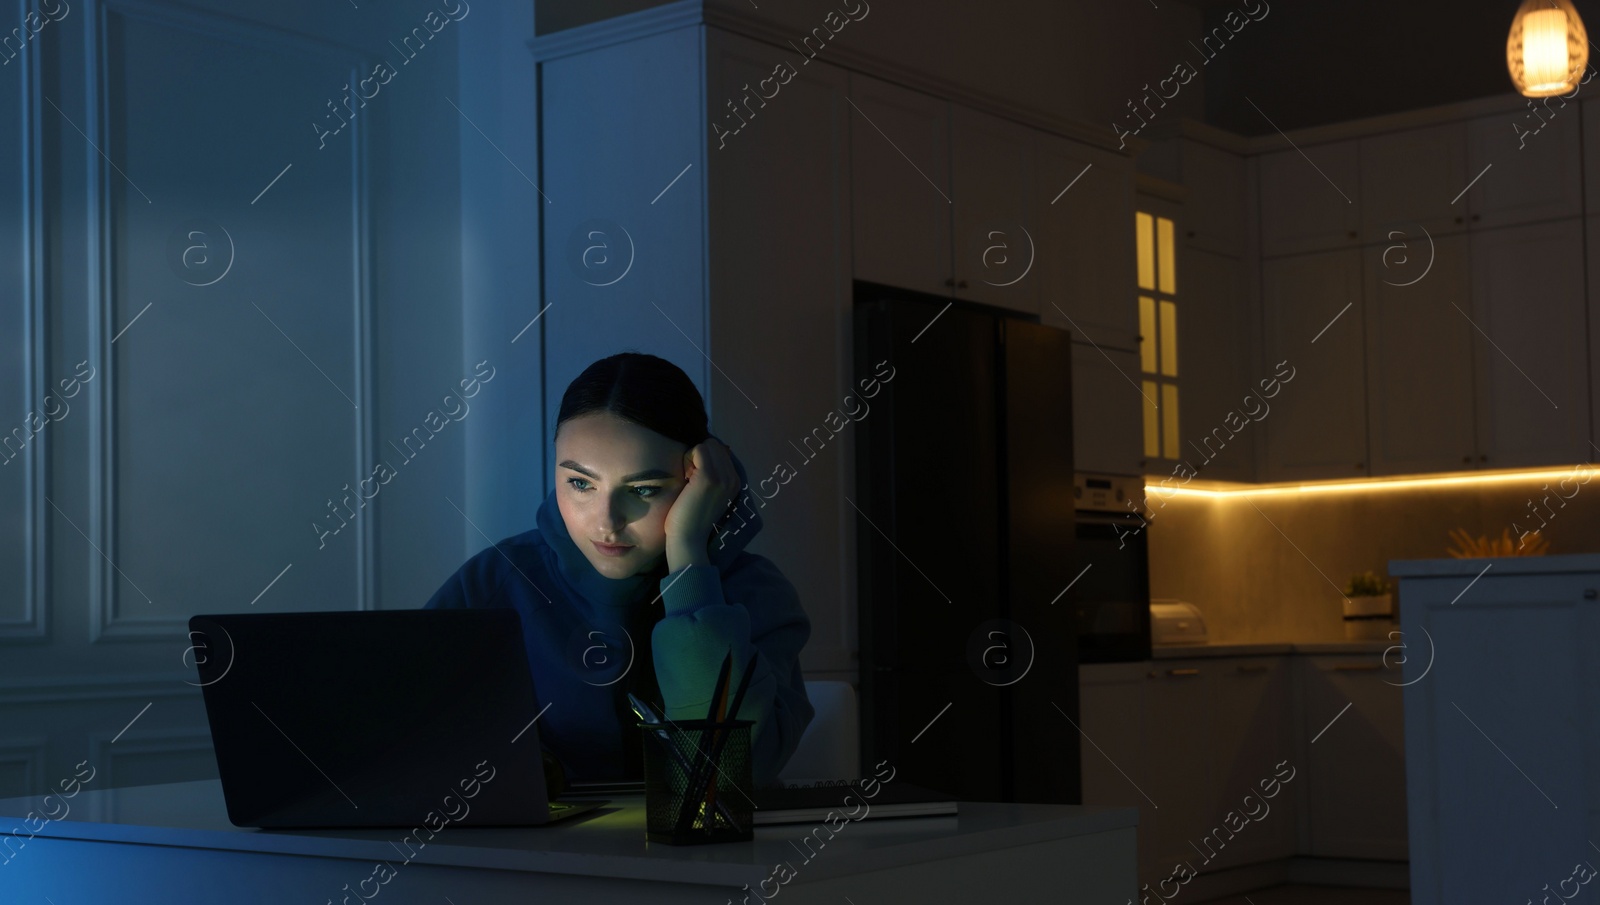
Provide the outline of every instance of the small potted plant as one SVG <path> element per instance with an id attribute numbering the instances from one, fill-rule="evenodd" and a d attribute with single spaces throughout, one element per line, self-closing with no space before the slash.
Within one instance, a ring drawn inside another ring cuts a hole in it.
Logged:
<path id="1" fill-rule="evenodd" d="M 1352 575 L 1344 591 L 1343 611 L 1346 640 L 1383 640 L 1392 626 L 1394 615 L 1391 588 L 1387 580 L 1372 571 Z"/>

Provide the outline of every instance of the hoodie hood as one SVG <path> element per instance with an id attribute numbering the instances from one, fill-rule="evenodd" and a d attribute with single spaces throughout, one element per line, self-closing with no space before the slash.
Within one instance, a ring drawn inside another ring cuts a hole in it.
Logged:
<path id="1" fill-rule="evenodd" d="M 537 513 L 538 530 L 555 555 L 558 575 L 573 594 L 591 605 L 602 608 L 625 608 L 640 600 L 660 593 L 659 581 L 668 573 L 665 559 L 652 571 L 619 579 L 605 577 L 595 570 L 573 541 L 561 516 L 554 488 L 542 502 Z M 757 506 L 750 502 L 755 496 L 744 465 L 737 455 L 730 454 L 742 486 L 734 497 L 734 504 L 716 522 L 708 547 L 710 563 L 721 573 L 742 553 L 763 525 Z"/>

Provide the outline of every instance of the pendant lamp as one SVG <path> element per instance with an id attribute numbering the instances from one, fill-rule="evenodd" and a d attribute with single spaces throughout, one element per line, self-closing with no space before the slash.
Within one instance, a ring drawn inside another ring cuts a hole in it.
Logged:
<path id="1" fill-rule="evenodd" d="M 1582 20 L 1570 0 L 1525 0 L 1516 12 L 1507 41 L 1507 64 L 1512 79 L 1518 91 L 1526 97 L 1543 97 L 1570 94 L 1577 88 L 1588 61 L 1588 41 Z"/>

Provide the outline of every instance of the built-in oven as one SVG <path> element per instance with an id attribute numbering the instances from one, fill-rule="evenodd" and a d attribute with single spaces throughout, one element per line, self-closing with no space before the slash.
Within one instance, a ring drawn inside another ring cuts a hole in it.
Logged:
<path id="1" fill-rule="evenodd" d="M 1075 541 L 1071 574 L 1076 576 L 1067 593 L 1076 618 L 1079 663 L 1130 662 L 1151 658 L 1148 564 L 1148 523 L 1144 516 L 1144 481 L 1136 477 L 1080 473 L 1075 476 Z"/>

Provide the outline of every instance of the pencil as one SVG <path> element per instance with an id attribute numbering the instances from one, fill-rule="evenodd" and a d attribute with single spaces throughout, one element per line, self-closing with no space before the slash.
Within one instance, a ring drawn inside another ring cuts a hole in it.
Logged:
<path id="1" fill-rule="evenodd" d="M 728 720 L 735 720 L 754 672 L 759 652 L 753 650 L 734 695 L 732 703 L 727 712 Z M 710 756 L 710 763 L 714 765 L 718 762 L 728 737 L 732 731 L 731 727 L 722 730 L 714 741 Z M 706 798 L 708 808 L 716 806 L 716 785 L 714 775 L 710 780 Z"/>
<path id="2" fill-rule="evenodd" d="M 699 790 L 704 786 L 704 777 L 716 765 L 708 761 L 697 761 L 687 780 L 684 792 L 684 800 L 676 825 L 678 832 L 684 832 L 692 828 L 694 816 L 702 800 Z M 705 756 L 708 740 L 708 733 L 712 732 L 731 672 L 733 651 L 730 647 L 718 675 L 705 722 L 712 725 L 700 731 L 700 744 L 696 747 L 702 758 Z"/>

